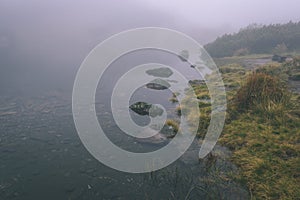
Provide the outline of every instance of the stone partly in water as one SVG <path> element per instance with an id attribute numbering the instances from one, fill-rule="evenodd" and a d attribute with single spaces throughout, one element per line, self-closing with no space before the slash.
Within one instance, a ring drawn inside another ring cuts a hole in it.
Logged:
<path id="1" fill-rule="evenodd" d="M 150 82 L 151 83 L 146 84 L 146 87 L 151 89 L 158 90 L 164 90 L 169 88 L 170 87 L 172 86 L 166 81 L 162 79 L 156 79 Z"/>
<path id="2" fill-rule="evenodd" d="M 282 63 L 286 61 L 287 57 L 285 56 L 273 55 L 272 60 L 272 61 L 276 61 L 280 63 Z"/>
<path id="3" fill-rule="evenodd" d="M 163 113 L 164 112 L 163 109 L 155 105 L 150 104 L 145 102 L 136 102 L 136 103 L 131 105 L 130 108 L 133 111 L 138 114 L 143 116 L 148 115 L 152 117 L 161 116 Z M 151 108 L 151 113 L 150 111 Z"/>
<path id="4" fill-rule="evenodd" d="M 154 117 L 158 116 L 162 116 L 162 115 L 164 111 L 164 110 L 156 105 L 152 105 L 149 111 L 149 116 Z"/>
<path id="5" fill-rule="evenodd" d="M 165 144 L 177 134 L 177 132 L 173 129 L 169 127 L 171 126 L 165 125 L 160 129 L 162 130 L 156 130 L 156 128 L 155 127 L 147 128 L 144 130 L 148 135 L 149 133 L 149 137 L 145 138 L 135 138 L 137 142 L 151 145 L 156 145 Z M 154 136 L 151 136 L 152 135 Z"/>
<path id="6" fill-rule="evenodd" d="M 171 69 L 164 67 L 160 68 L 152 69 L 146 71 L 147 74 L 153 76 L 158 77 L 162 77 L 166 78 L 171 76 L 173 73 Z"/>

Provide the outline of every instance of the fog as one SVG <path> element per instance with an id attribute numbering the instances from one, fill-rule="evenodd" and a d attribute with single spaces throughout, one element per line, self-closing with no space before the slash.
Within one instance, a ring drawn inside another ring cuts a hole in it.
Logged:
<path id="1" fill-rule="evenodd" d="M 263 23 L 263 24 L 288 22 L 289 20 L 299 21 L 300 17 L 297 0 L 279 1 L 240 1 L 236 0 L 222 1 L 210 0 L 206 1 L 166 1 L 148 0 L 144 1 L 132 0 L 109 0 L 105 1 L 87 0 L 47 0 L 43 1 L 37 0 L 0 0 L 0 92 L 10 92 L 25 93 L 29 90 L 35 91 L 44 90 L 44 85 L 53 88 L 71 88 L 76 72 L 84 58 L 93 47 L 111 35 L 127 29 L 148 26 L 155 26 L 175 29 L 183 32 L 193 37 L 202 44 L 206 44 L 222 34 L 235 32 L 251 23 Z"/>
<path id="2" fill-rule="evenodd" d="M 224 1 L 214 0 L 201 0 L 177 1 L 167 0 L 163 1 L 155 0 L 147 0 L 152 6 L 161 11 L 171 14 L 175 14 L 178 18 L 182 18 L 192 24 L 196 27 L 204 27 L 207 29 L 214 29 L 223 28 L 223 32 L 227 32 L 238 31 L 240 28 L 252 23 L 264 24 L 279 23 L 285 23 L 291 20 L 296 21 L 300 21 L 299 6 L 299 0 L 266 0 L 262 1 L 256 0 L 249 1 L 243 0 L 228 0 Z M 203 42 L 208 42 L 204 40 Z"/>

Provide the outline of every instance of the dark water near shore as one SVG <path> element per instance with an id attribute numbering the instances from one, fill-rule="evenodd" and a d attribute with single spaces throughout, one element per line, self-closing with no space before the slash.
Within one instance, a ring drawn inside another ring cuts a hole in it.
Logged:
<path id="1" fill-rule="evenodd" d="M 32 99 L 8 98 L 1 100 L 2 108 L 9 99 L 10 111 L 0 117 L 1 123 L 0 127 L 1 131 L 0 151 L 1 161 L 0 199 L 148 199 L 185 199 L 193 199 L 221 197 L 227 199 L 235 197 L 247 197 L 247 193 L 238 185 L 228 180 L 227 173 L 236 172 L 236 168 L 227 160 L 230 152 L 222 147 L 217 147 L 215 154 L 218 155 L 213 160 L 206 159 L 198 163 L 197 156 L 199 149 L 196 141 L 184 156 L 170 166 L 156 172 L 145 174 L 132 174 L 115 171 L 101 164 L 90 155 L 83 146 L 75 130 L 71 112 L 71 104 L 67 99 L 63 99 L 63 95 L 57 93 L 53 95 Z M 107 120 L 106 131 L 118 144 L 118 138 L 114 137 L 114 133 L 119 131 L 113 123 Z M 137 144 L 148 150 L 156 148 L 156 146 Z"/>
<path id="2" fill-rule="evenodd" d="M 117 171 L 105 166 L 92 157 L 83 146 L 77 134 L 73 120 L 71 106 L 71 88 L 74 72 L 59 75 L 68 77 L 64 82 L 60 82 L 58 77 L 56 84 L 54 75 L 43 82 L 43 78 L 38 76 L 36 72 L 27 71 L 28 74 L 35 74 L 32 81 L 26 81 L 28 77 L 20 80 L 29 84 L 20 84 L 13 86 L 9 80 L 1 85 L 0 108 L 0 199 L 43 199 L 47 200 L 60 199 L 248 199 L 248 192 L 244 187 L 232 181 L 230 174 L 237 173 L 237 168 L 229 161 L 230 151 L 223 147 L 217 145 L 211 156 L 199 162 L 197 157 L 200 146 L 200 141 L 196 140 L 186 153 L 178 160 L 169 166 L 156 172 L 141 174 L 132 174 Z M 96 99 L 96 109 L 99 121 L 106 133 L 113 142 L 127 149 L 132 149 L 138 151 L 152 151 L 161 147 L 153 144 L 142 144 L 135 141 L 121 132 L 114 122 L 110 110 L 110 94 L 112 87 L 120 75 L 130 67 L 140 63 L 129 64 L 126 60 L 120 59 L 107 71 L 108 75 L 100 82 Z M 170 118 L 176 118 L 175 105 L 168 101 L 171 96 L 171 92 L 167 90 L 161 91 L 150 91 L 141 87 L 132 98 L 132 102 L 139 100 L 162 104 L 166 109 Z M 133 119 L 147 122 L 147 117 L 142 117 L 132 113 Z M 192 75 L 192 71 L 188 71 L 186 75 Z M 147 57 L 142 61 L 147 63 Z M 178 64 L 179 69 L 183 64 Z"/>

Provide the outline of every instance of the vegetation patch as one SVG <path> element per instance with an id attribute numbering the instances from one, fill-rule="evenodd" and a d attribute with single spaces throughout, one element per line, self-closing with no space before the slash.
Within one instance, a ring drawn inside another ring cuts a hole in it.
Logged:
<path id="1" fill-rule="evenodd" d="M 247 71 L 239 64 L 227 64 L 220 67 L 227 93 L 228 105 L 226 124 L 219 142 L 232 150 L 232 160 L 240 169 L 240 173 L 234 175 L 234 178 L 247 186 L 253 199 L 297 199 L 300 195 L 300 189 L 298 185 L 300 181 L 300 104 L 299 106 L 300 95 L 289 91 L 288 81 L 299 71 L 299 58 L 296 57 L 291 61 L 280 64 L 278 63 L 270 63 L 251 71 Z M 190 113 L 188 117 L 191 121 L 196 118 L 200 118 L 199 127 L 197 136 L 202 137 L 205 135 L 210 121 L 210 106 L 204 107 L 201 101 L 209 93 L 205 84 L 191 84 L 199 101 L 200 114 Z M 179 114 L 182 109 L 189 109 L 185 107 L 178 107 Z"/>
<path id="2" fill-rule="evenodd" d="M 300 180 L 300 146 L 299 142 L 300 140 L 299 99 L 299 95 L 290 93 L 286 84 L 291 72 L 297 68 L 293 63 L 284 63 L 282 64 L 268 64 L 247 75 L 247 77 L 239 89 L 237 89 L 236 94 L 231 95 L 231 100 L 229 104 L 229 119 L 224 129 L 220 142 L 224 145 L 228 146 L 233 152 L 232 160 L 240 167 L 241 172 L 236 178 L 247 185 L 253 198 L 262 199 L 294 199 L 298 198 L 300 194 L 300 190 L 297 184 Z"/>

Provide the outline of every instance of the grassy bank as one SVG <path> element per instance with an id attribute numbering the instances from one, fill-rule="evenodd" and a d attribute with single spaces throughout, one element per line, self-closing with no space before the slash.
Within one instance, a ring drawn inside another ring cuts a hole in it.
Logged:
<path id="1" fill-rule="evenodd" d="M 292 61 L 281 64 L 275 63 L 268 63 L 254 70 L 247 70 L 238 63 L 242 60 L 234 58 L 230 61 L 238 61 L 238 62 L 227 63 L 231 59 L 226 58 L 226 65 L 219 66 L 227 92 L 228 104 L 228 110 L 226 122 L 222 135 L 219 142 L 232 150 L 232 160 L 240 169 L 240 173 L 233 178 L 247 185 L 252 198 L 255 199 L 296 199 L 300 197 L 300 158 L 300 94 L 290 92 L 289 80 L 295 79 L 295 75 L 299 74 L 300 70 L 300 58 L 298 57 Z M 199 100 L 200 115 L 193 113 L 190 119 L 200 117 L 200 121 L 198 133 L 198 137 L 202 137 L 205 135 L 210 118 L 210 104 L 206 103 L 209 98 L 209 94 L 204 84 L 191 84 Z M 179 113 L 181 109 L 189 109 L 187 108 L 178 108 Z"/>

